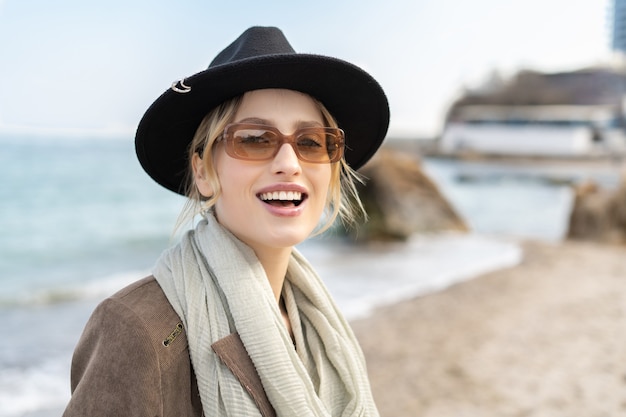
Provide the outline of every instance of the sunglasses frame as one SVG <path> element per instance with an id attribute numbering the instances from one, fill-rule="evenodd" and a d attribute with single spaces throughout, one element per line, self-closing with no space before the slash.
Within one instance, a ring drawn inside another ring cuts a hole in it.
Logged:
<path id="1" fill-rule="evenodd" d="M 252 161 L 265 161 L 273 159 L 278 153 L 281 147 L 286 143 L 290 144 L 299 160 L 310 163 L 334 163 L 340 161 L 344 154 L 345 142 L 345 134 L 342 129 L 329 127 L 305 127 L 297 129 L 293 134 L 289 135 L 284 134 L 274 126 L 251 123 L 231 123 L 225 127 L 223 132 L 218 141 L 224 141 L 226 145 L 225 148 L 227 154 L 236 159 Z M 265 130 L 274 133 L 278 139 L 279 143 L 270 156 L 263 158 L 251 158 L 238 154 L 236 150 L 234 132 L 244 129 L 257 130 Z M 305 133 L 311 131 L 318 132 L 323 132 L 325 136 L 330 135 L 338 139 L 336 144 L 337 152 L 333 157 L 326 160 L 312 160 L 308 159 L 301 154 L 295 141 Z"/>

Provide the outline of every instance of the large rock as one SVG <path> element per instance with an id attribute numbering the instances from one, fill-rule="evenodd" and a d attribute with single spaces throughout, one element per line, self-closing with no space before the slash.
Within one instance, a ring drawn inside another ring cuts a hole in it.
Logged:
<path id="1" fill-rule="evenodd" d="M 567 237 L 571 239 L 586 240 L 617 244 L 626 244 L 626 171 L 619 187 L 613 190 L 604 189 L 591 182 L 580 185 L 575 188 L 575 197 L 572 211 L 570 217 Z"/>
<path id="2" fill-rule="evenodd" d="M 417 161 L 396 151 L 383 149 L 358 172 L 366 177 L 366 185 L 359 187 L 359 194 L 369 217 L 369 221 L 360 225 L 351 232 L 357 240 L 404 240 L 413 234 L 435 232 L 450 230 L 468 232 L 467 225 L 429 177 L 425 174 Z"/>

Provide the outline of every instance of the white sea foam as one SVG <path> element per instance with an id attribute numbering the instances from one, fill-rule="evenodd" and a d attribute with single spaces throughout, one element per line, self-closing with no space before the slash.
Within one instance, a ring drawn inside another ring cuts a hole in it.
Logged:
<path id="1" fill-rule="evenodd" d="M 23 291 L 16 294 L 9 294 L 11 298 L 4 298 L 0 295 L 0 308 L 32 307 L 87 300 L 93 300 L 102 299 L 111 295 L 125 286 L 137 280 L 150 274 L 150 271 L 127 271 L 108 275 L 97 279 L 70 285 L 51 287 L 28 292 Z"/>
<path id="2" fill-rule="evenodd" d="M 521 261 L 522 253 L 521 248 L 513 241 L 472 234 L 457 234 L 452 233 L 427 236 L 416 236 L 405 243 L 371 244 L 356 250 L 354 246 L 330 242 L 304 245 L 301 250 L 317 270 L 337 302 L 340 308 L 349 319 L 353 319 L 369 315 L 375 307 L 443 289 L 454 284 L 497 269 L 515 265 Z"/>
<path id="3" fill-rule="evenodd" d="M 367 314 L 373 307 L 421 294 L 439 290 L 455 283 L 492 270 L 516 264 L 521 259 L 521 250 L 512 240 L 475 234 L 445 233 L 425 236 L 415 236 L 404 243 L 375 243 L 357 246 L 339 240 L 323 239 L 305 243 L 299 248 L 314 266 L 345 314 L 351 318 Z M 87 300 L 98 300 L 109 296 L 125 286 L 149 274 L 147 270 L 121 272 L 75 285 L 44 290 L 27 294 L 3 302 L 4 307 L 17 307 L 40 306 Z"/>
<path id="4" fill-rule="evenodd" d="M 36 367 L 24 368 L 4 368 L 0 374 L 0 417 L 12 417 L 32 415 L 58 415 L 69 399 L 69 375 L 67 367 L 67 358 L 52 360 Z"/>

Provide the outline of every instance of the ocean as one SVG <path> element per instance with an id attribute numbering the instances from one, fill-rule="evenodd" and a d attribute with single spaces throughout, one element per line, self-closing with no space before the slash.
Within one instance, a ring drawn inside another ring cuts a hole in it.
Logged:
<path id="1" fill-rule="evenodd" d="M 91 312 L 99 301 L 127 284 L 148 274 L 160 253 L 175 241 L 173 228 L 184 202 L 182 198 L 156 185 L 141 169 L 135 157 L 132 139 L 125 139 L 5 136 L 0 137 L 0 321 L 4 342 L 0 346 L 0 417 L 33 416 L 46 417 L 60 415 L 69 398 L 69 370 L 72 351 Z M 353 246 L 338 238 L 320 237 L 305 242 L 299 248 L 315 266 L 348 318 L 367 316 L 375 306 L 434 291 L 485 272 L 518 263 L 522 255 L 516 239 L 525 238 L 558 241 L 565 235 L 573 194 L 563 179 L 579 181 L 591 177 L 610 186 L 618 181 L 613 171 L 571 171 L 553 167 L 547 172 L 532 167 L 432 159 L 425 158 L 422 165 L 472 228 L 470 234 L 444 233 L 416 236 L 405 243 Z"/>

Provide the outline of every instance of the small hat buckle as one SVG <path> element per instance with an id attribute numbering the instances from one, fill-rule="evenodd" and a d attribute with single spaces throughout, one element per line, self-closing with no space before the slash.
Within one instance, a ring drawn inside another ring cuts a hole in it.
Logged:
<path id="1" fill-rule="evenodd" d="M 180 80 L 174 81 L 171 86 L 171 89 L 176 92 L 179 93 L 183 94 L 187 93 L 191 91 L 191 87 L 184 84 L 185 78 L 183 78 Z"/>

